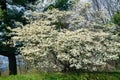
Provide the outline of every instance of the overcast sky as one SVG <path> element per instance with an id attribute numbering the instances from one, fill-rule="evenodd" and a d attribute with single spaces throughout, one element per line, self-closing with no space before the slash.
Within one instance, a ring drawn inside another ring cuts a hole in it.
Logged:
<path id="1" fill-rule="evenodd" d="M 80 0 L 83 2 L 89 1 L 87 0 Z"/>

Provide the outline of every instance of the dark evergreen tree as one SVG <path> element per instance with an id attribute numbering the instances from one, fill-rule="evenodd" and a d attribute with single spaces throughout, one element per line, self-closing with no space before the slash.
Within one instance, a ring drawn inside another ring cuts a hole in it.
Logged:
<path id="1" fill-rule="evenodd" d="M 6 0 L 0 0 L 0 55 L 2 55 L 8 57 L 9 63 L 9 73 L 10 75 L 14 75 L 17 74 L 17 69 L 16 60 L 16 56 L 15 58 L 16 54 L 15 53 L 16 49 L 13 45 L 13 41 L 12 43 L 11 38 L 12 36 L 8 33 L 12 32 L 8 29 L 7 24 L 7 16 L 6 18 L 7 14 L 7 11 Z"/>
<path id="2" fill-rule="evenodd" d="M 71 4 L 67 2 L 70 0 L 56 0 L 55 8 L 57 8 L 61 10 L 67 10 Z"/>
<path id="3" fill-rule="evenodd" d="M 7 56 L 9 61 L 9 73 L 10 75 L 13 74 L 11 75 L 15 74 L 13 75 L 17 74 L 17 69 L 16 60 L 16 56 L 15 58 L 16 54 L 15 55 L 16 51 L 16 47 L 13 45 L 13 41 L 11 41 L 11 37 L 14 36 L 9 34 L 11 32 L 8 28 L 7 26 L 9 25 L 10 27 L 9 23 L 11 19 L 11 16 L 10 18 L 7 12 L 7 4 L 6 6 L 7 0 L 0 0 L 0 55 Z M 33 3 L 37 0 L 12 0 L 13 2 L 13 4 L 17 4 L 25 6 L 24 5 L 28 2 L 32 2 Z M 19 17 L 20 19 L 20 16 Z"/>

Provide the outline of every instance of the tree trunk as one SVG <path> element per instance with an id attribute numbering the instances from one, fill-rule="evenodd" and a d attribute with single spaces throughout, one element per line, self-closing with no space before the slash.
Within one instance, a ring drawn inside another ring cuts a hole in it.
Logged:
<path id="1" fill-rule="evenodd" d="M 17 73 L 17 67 L 15 54 L 11 54 L 8 58 L 9 62 L 9 74 L 12 75 L 16 75 Z"/>

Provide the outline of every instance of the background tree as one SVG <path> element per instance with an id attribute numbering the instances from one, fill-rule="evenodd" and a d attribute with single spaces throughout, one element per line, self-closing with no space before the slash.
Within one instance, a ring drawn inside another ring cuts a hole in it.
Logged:
<path id="1" fill-rule="evenodd" d="M 111 20 L 115 25 L 116 23 L 116 27 L 114 31 L 112 32 L 115 34 L 119 35 L 120 37 L 120 11 L 119 10 L 114 14 L 113 15 L 111 19 Z"/>
<path id="2" fill-rule="evenodd" d="M 92 2 L 93 8 L 93 9 L 97 11 L 105 9 L 103 10 L 106 10 L 109 17 L 113 17 L 112 16 L 116 10 L 118 10 L 120 4 L 120 0 L 103 0 L 105 1 L 101 0 L 89 0 Z"/>
<path id="3" fill-rule="evenodd" d="M 12 74 L 16 75 L 14 74 L 17 74 L 17 67 L 16 63 L 17 65 L 16 61 L 16 57 L 14 56 L 16 56 L 15 51 L 16 53 L 16 49 L 14 45 L 13 46 L 13 41 L 11 39 L 12 35 L 10 35 L 11 31 L 9 26 L 8 28 L 8 23 L 10 19 L 6 17 L 8 16 L 7 10 L 7 7 L 6 2 L 7 4 L 6 0 L 0 0 L 0 55 L 7 56 L 9 61 L 9 72 L 10 76 Z"/>
<path id="4" fill-rule="evenodd" d="M 69 8 L 69 7 L 73 4 L 68 1 L 70 0 L 56 0 L 55 7 L 56 8 L 58 8 L 60 10 L 68 10 Z M 71 0 L 71 2 L 72 2 L 72 1 Z"/>
<path id="5" fill-rule="evenodd" d="M 9 34 L 11 31 L 7 26 L 5 23 L 6 22 L 4 16 L 6 16 L 5 13 L 6 15 L 6 11 L 3 10 L 5 9 L 1 10 L 1 12 L 3 12 L 1 15 L 0 28 L 0 55 L 2 55 L 8 57 L 9 61 L 9 70 L 10 74 L 16 74 L 17 72 L 16 62 L 15 53 L 15 48 L 12 43 L 11 39 L 11 35 Z"/>

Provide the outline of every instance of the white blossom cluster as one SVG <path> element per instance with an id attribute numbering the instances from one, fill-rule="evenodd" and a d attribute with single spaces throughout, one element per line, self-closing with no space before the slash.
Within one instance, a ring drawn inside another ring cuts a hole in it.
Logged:
<path id="1" fill-rule="evenodd" d="M 73 32 L 69 31 L 68 31 L 65 33 L 59 34 L 58 41 L 56 42 L 56 46 L 58 47 L 54 47 L 57 49 L 55 49 L 57 54 L 58 59 L 59 59 L 64 62 L 69 62 L 70 67 L 76 67 L 78 69 L 82 68 L 83 69 L 89 69 L 90 66 L 100 66 L 106 64 L 107 61 L 111 61 L 116 59 L 118 58 L 118 54 L 120 54 L 120 50 L 119 49 L 120 43 L 116 42 L 114 42 L 114 37 L 118 37 L 117 36 L 113 36 L 108 33 L 100 32 L 96 33 L 98 32 L 92 32 L 86 29 L 81 29 Z"/>
<path id="2" fill-rule="evenodd" d="M 68 68 L 72 69 L 73 68 L 77 69 L 96 70 L 99 65 L 99 67 L 106 64 L 107 62 L 112 61 L 118 59 L 118 55 L 120 54 L 120 43 L 116 40 L 118 36 L 116 35 L 114 35 L 108 32 L 104 32 L 101 28 L 99 31 L 95 31 L 88 28 L 83 28 L 75 30 L 72 31 L 68 29 L 64 29 L 64 28 L 59 31 L 56 28 L 57 24 L 54 23 L 61 21 L 62 24 L 64 24 L 64 20 L 65 21 L 67 22 L 69 18 L 66 19 L 66 17 L 74 13 L 69 11 L 68 12 L 64 11 L 54 10 L 53 11 L 43 12 L 45 13 L 40 13 L 34 14 L 39 18 L 27 25 L 22 28 L 18 28 L 14 29 L 14 30 L 18 36 L 14 37 L 13 38 L 14 41 L 19 41 L 23 42 L 23 46 L 20 48 L 20 52 L 25 58 L 29 63 L 27 63 L 42 71 L 60 71 L 64 69 L 64 68 Z M 78 20 L 78 22 L 81 22 L 82 21 L 84 17 L 80 16 Z M 92 24 L 88 26 L 94 28 L 93 24 L 91 23 Z M 60 25 L 58 25 L 62 27 L 65 25 Z M 72 20 L 74 21 L 74 17 Z M 75 22 L 77 21 L 75 18 Z M 107 25 L 102 25 L 105 26 Z"/>

